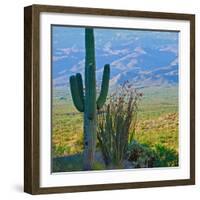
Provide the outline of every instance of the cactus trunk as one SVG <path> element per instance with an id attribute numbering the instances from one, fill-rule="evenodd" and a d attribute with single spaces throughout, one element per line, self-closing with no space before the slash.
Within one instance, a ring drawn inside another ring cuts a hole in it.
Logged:
<path id="1" fill-rule="evenodd" d="M 75 106 L 80 112 L 84 112 L 84 154 L 83 152 L 84 160 L 84 170 L 91 170 L 95 159 L 95 153 L 97 137 L 97 130 L 96 132 L 97 124 L 97 109 L 100 109 L 103 105 L 105 103 L 108 91 L 109 85 L 110 71 L 110 67 L 107 63 L 104 67 L 103 77 L 102 82 L 100 94 L 96 101 L 96 74 L 95 51 L 94 34 L 92 28 L 85 28 L 85 47 L 86 51 L 85 60 L 85 96 L 83 89 L 82 77 L 79 73 L 74 76 L 70 76 L 70 86 L 72 98 Z"/>
<path id="2" fill-rule="evenodd" d="M 86 29 L 85 32 L 85 46 L 86 50 L 85 63 L 85 99 L 84 124 L 84 170 L 88 170 L 92 169 L 93 162 L 94 162 L 96 143 L 97 134 L 96 131 L 96 80 L 95 71 L 96 71 L 94 42 L 94 38 L 93 29 Z"/>
<path id="3" fill-rule="evenodd" d="M 97 138 L 96 127 L 96 115 L 92 120 L 88 118 L 87 113 L 84 113 L 84 157 L 83 161 L 84 166 L 84 170 L 88 170 L 92 169 L 93 164 L 94 162 L 95 156 L 96 142 Z"/>

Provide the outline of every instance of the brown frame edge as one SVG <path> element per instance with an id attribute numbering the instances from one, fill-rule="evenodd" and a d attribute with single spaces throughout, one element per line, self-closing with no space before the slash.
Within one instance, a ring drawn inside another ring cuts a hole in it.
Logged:
<path id="1" fill-rule="evenodd" d="M 167 13 L 143 11 L 119 10 L 92 8 L 71 7 L 40 5 L 33 5 L 24 8 L 24 191 L 30 194 L 38 194 L 57 193 L 72 192 L 95 191 L 103 190 L 124 189 L 138 188 L 159 187 L 168 186 L 191 185 L 195 184 L 195 15 L 189 14 Z M 40 111 L 39 106 L 39 89 L 40 85 L 39 80 L 39 63 L 40 59 L 39 46 L 39 18 L 40 12 L 72 13 L 82 14 L 115 16 L 138 17 L 161 19 L 165 19 L 190 20 L 190 93 L 190 160 L 190 178 L 181 180 L 159 181 L 125 183 L 110 184 L 89 185 L 58 187 L 40 188 L 39 181 L 40 175 L 39 168 L 40 164 L 39 145 L 39 115 Z"/>

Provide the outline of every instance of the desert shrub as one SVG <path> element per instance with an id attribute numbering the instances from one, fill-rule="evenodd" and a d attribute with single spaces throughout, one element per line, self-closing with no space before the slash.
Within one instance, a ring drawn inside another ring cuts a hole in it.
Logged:
<path id="1" fill-rule="evenodd" d="M 95 161 L 92 168 L 94 170 L 105 170 L 105 164 L 100 162 Z"/>
<path id="2" fill-rule="evenodd" d="M 141 144 L 134 140 L 128 145 L 127 155 L 127 159 L 132 163 L 134 169 L 135 168 L 140 168 L 163 167 L 173 167 L 178 166 L 178 153 L 175 151 L 162 145 L 158 144 L 153 148 L 151 148 L 147 145 L 145 144 Z"/>
<path id="3" fill-rule="evenodd" d="M 62 156 L 64 154 L 69 154 L 70 150 L 70 147 L 66 146 L 57 145 L 53 145 L 53 147 L 52 151 L 53 149 L 52 153 L 53 151 L 53 156 L 57 155 L 58 156 Z"/>
<path id="4" fill-rule="evenodd" d="M 138 102 L 142 94 L 137 92 L 129 82 L 125 82 L 124 84 L 118 87 L 109 97 L 107 102 L 103 108 L 98 112 L 97 135 L 100 150 L 101 150 L 105 163 L 108 166 L 114 167 L 118 167 L 122 166 L 123 161 L 125 157 L 129 141 L 133 139 L 133 135 L 129 135 L 130 129 L 132 126 L 132 133 L 134 133 L 134 127 L 136 123 L 138 107 Z"/>
<path id="5" fill-rule="evenodd" d="M 133 168 L 139 168 L 154 167 L 154 163 L 156 159 L 156 156 L 155 151 L 154 151 L 147 145 L 138 143 L 137 141 L 133 140 L 128 146 L 127 155 L 128 161 L 132 162 Z"/>
<path id="6" fill-rule="evenodd" d="M 67 156 L 57 157 L 53 158 L 53 172 L 57 172 L 74 171 L 79 171 L 83 169 L 83 158 L 82 154 L 74 154 L 76 155 Z"/>
<path id="7" fill-rule="evenodd" d="M 164 146 L 159 144 L 155 146 L 156 161 L 155 159 L 154 164 L 154 166 L 157 167 L 173 167 L 178 166 L 178 154 L 175 150 L 168 148 L 167 148 Z"/>

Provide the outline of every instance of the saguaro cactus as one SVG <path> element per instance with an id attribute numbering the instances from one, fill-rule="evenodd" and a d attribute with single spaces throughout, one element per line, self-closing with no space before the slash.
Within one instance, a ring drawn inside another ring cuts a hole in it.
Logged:
<path id="1" fill-rule="evenodd" d="M 85 28 L 85 47 L 86 51 L 85 60 L 85 94 L 83 88 L 83 83 L 81 74 L 79 73 L 70 77 L 70 86 L 72 98 L 75 106 L 77 110 L 84 113 L 84 169 L 89 171 L 92 167 L 94 161 L 96 145 L 97 135 L 96 131 L 97 115 L 97 110 L 101 108 L 104 104 L 108 93 L 110 73 L 110 67 L 108 63 L 104 67 L 102 82 L 101 89 L 98 99 L 96 99 L 96 73 L 95 50 L 95 46 L 93 28 Z"/>

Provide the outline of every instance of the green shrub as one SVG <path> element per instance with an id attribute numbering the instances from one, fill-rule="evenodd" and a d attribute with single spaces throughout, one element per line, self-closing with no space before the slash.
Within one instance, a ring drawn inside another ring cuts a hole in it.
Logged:
<path id="1" fill-rule="evenodd" d="M 156 161 L 155 159 L 154 164 L 154 166 L 157 167 L 173 167 L 178 166 L 179 162 L 178 161 L 178 154 L 175 150 L 168 148 L 167 148 L 162 145 L 159 144 L 155 146 Z"/>
<path id="2" fill-rule="evenodd" d="M 128 161 L 132 162 L 133 168 L 144 168 L 149 167 L 147 168 L 154 167 L 154 163 L 156 159 L 156 157 L 155 153 L 152 149 L 148 147 L 148 145 L 138 143 L 137 141 L 133 140 L 128 146 L 127 155 Z"/>
<path id="3" fill-rule="evenodd" d="M 105 169 L 105 164 L 100 162 L 95 161 L 93 165 L 93 168 L 91 169 L 96 170 L 105 170 L 106 168 Z"/>
<path id="4" fill-rule="evenodd" d="M 175 151 L 171 149 L 167 148 L 162 145 L 158 144 L 153 148 L 151 148 L 147 145 L 138 143 L 138 142 L 134 140 L 128 145 L 127 156 L 128 161 L 132 162 L 133 168 L 140 168 L 163 167 L 174 167 L 178 166 L 178 153 Z"/>
<path id="5" fill-rule="evenodd" d="M 73 171 L 79 171 L 83 170 L 83 155 L 81 154 L 76 154 L 71 156 L 67 156 L 57 157 L 53 158 L 53 164 L 52 169 L 53 167 L 52 171 L 54 172 L 58 172 Z"/>
<path id="6" fill-rule="evenodd" d="M 64 154 L 69 154 L 70 150 L 70 147 L 66 146 L 57 145 L 59 146 L 53 145 L 53 153 L 56 155 L 60 156 Z"/>

